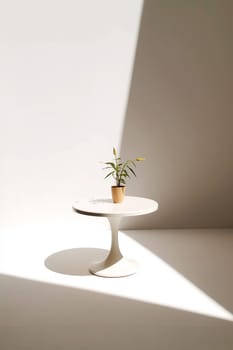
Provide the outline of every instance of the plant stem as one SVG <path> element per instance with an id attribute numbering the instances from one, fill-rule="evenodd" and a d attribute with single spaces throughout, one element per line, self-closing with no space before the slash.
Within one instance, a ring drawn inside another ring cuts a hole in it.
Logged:
<path id="1" fill-rule="evenodd" d="M 119 181 L 118 170 L 118 166 L 117 155 L 115 155 L 115 159 L 116 173 L 116 180 L 115 178 L 116 182 L 116 186 L 119 186 Z"/>

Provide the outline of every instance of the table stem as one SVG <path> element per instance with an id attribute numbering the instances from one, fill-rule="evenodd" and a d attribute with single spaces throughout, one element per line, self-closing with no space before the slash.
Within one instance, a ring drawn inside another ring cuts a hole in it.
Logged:
<path id="1" fill-rule="evenodd" d="M 107 258 L 108 262 L 110 262 L 110 259 L 112 263 L 116 263 L 115 262 L 120 260 L 123 256 L 121 252 L 119 247 L 118 234 L 119 225 L 121 220 L 121 217 L 108 217 L 109 223 L 110 223 L 111 233 L 111 246 L 109 254 Z"/>

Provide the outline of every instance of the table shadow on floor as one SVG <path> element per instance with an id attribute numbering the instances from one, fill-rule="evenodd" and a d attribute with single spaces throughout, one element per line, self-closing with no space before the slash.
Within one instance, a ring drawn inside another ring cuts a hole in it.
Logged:
<path id="1" fill-rule="evenodd" d="M 46 258 L 44 263 L 47 268 L 52 271 L 58 273 L 68 275 L 78 275 L 83 276 L 90 275 L 89 269 L 90 265 L 94 262 L 100 261 L 104 259 L 108 253 L 108 251 L 103 249 L 92 248 L 86 247 L 88 248 L 76 248 L 60 251 L 57 252 L 51 255 Z"/>

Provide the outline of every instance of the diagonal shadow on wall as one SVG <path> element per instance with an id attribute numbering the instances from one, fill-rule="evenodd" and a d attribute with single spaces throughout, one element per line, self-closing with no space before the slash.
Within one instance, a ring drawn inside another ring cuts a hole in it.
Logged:
<path id="1" fill-rule="evenodd" d="M 147 0 L 144 5 L 133 74 L 126 115 L 121 147 L 121 156 L 126 159 L 136 156 L 146 156 L 146 161 L 138 166 L 136 180 L 130 181 L 127 187 L 128 194 L 148 197 L 158 200 L 160 207 L 159 211 L 153 215 L 129 219 L 123 223 L 124 228 L 183 228 L 206 227 L 233 227 L 232 209 L 233 205 L 233 140 L 232 136 L 233 122 L 232 114 L 233 110 L 233 43 L 232 39 L 233 31 L 232 19 L 233 15 L 233 4 L 227 0 L 210 2 L 206 0 L 198 2 Z"/>

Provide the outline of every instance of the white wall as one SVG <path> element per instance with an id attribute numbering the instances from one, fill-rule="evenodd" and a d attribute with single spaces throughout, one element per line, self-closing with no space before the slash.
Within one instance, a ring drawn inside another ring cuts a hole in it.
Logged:
<path id="1" fill-rule="evenodd" d="M 111 181 L 103 180 L 104 175 L 100 161 L 110 159 L 113 145 L 122 150 L 122 155 L 127 157 L 146 156 L 146 162 L 138 166 L 138 178 L 131 181 L 127 190 L 128 194 L 152 197 L 159 201 L 160 207 L 158 212 L 149 216 L 125 220 L 124 227 L 132 228 L 173 227 L 232 227 L 233 188 L 232 184 L 233 168 L 232 114 L 233 68 L 232 22 L 233 4 L 227 0 L 193 2 L 153 0 L 147 0 L 144 5 L 127 112 L 125 113 L 143 0 L 111 0 L 25 1 L 10 0 L 1 3 L 0 12 L 0 224 L 8 226 L 62 219 L 71 213 L 72 202 L 78 198 L 108 195 Z"/>
<path id="2" fill-rule="evenodd" d="M 39 1 L 14 0 L 1 2 L 0 17 L 0 115 L 1 119 L 0 138 L 0 208 L 2 225 L 16 225 L 29 222 L 36 222 L 64 217 L 71 211 L 72 202 L 79 197 L 104 195 L 108 194 L 110 183 L 103 180 L 102 166 L 99 161 L 108 160 L 111 155 L 113 145 L 118 147 L 120 143 L 132 66 L 142 5 L 142 0 L 72 0 L 64 1 L 46 0 Z"/>

